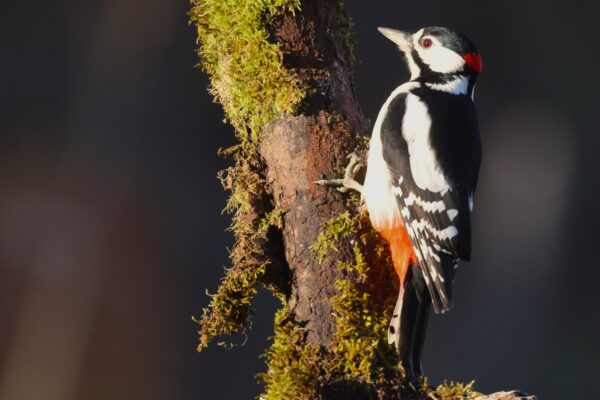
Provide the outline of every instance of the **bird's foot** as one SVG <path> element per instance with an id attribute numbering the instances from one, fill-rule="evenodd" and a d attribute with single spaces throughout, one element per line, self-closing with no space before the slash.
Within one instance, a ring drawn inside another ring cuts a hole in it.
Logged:
<path id="1" fill-rule="evenodd" d="M 355 153 L 351 153 L 347 156 L 350 160 L 346 167 L 344 177 L 340 179 L 325 180 L 321 180 L 315 181 L 316 184 L 324 186 L 335 187 L 339 192 L 345 193 L 350 190 L 354 190 L 362 193 L 363 186 L 354 179 L 356 174 L 363 166 L 360 162 L 358 157 Z"/>

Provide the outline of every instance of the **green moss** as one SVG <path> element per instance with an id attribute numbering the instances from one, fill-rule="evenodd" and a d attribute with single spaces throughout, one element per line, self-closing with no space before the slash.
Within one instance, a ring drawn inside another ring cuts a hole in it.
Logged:
<path id="1" fill-rule="evenodd" d="M 268 121 L 279 116 L 296 112 L 304 96 L 305 90 L 302 83 L 293 72 L 285 68 L 280 61 L 279 47 L 270 41 L 267 25 L 281 14 L 296 12 L 300 6 L 300 0 L 193 0 L 190 21 L 197 27 L 200 62 L 201 67 L 210 76 L 210 91 L 223 108 L 226 118 L 234 127 L 239 144 L 221 153 L 234 156 L 235 165 L 220 173 L 219 177 L 231 194 L 224 210 L 233 214 L 231 229 L 235 237 L 235 243 L 230 253 L 232 265 L 199 321 L 200 327 L 200 350 L 215 336 L 243 330 L 248 326 L 248 319 L 252 313 L 251 300 L 255 292 L 254 287 L 265 274 L 265 269 L 268 264 L 261 243 L 265 241 L 270 228 L 281 226 L 281 210 L 273 209 L 269 197 L 258 150 L 262 130 Z"/>
<path id="2" fill-rule="evenodd" d="M 305 342 L 306 333 L 288 313 L 285 305 L 276 317 L 274 343 L 265 355 L 267 362 L 267 372 L 260 376 L 266 386 L 265 399 L 319 399 L 332 386 L 352 385 L 353 389 L 368 393 L 373 391 L 379 393 L 382 386 L 394 387 L 399 379 L 398 359 L 395 352 L 386 342 L 386 329 L 391 312 L 390 303 L 367 293 L 368 286 L 374 284 L 382 270 L 389 280 L 389 257 L 384 245 L 362 215 L 354 216 L 349 212 L 344 212 L 325 222 L 312 249 L 319 263 L 331 252 L 336 252 L 350 236 L 360 237 L 360 241 L 352 244 L 353 262 L 338 262 L 343 276 L 334 283 L 338 294 L 332 298 L 332 307 L 337 329 L 330 348 L 319 350 Z M 371 262 L 381 263 L 379 268 L 371 268 Z"/>
<path id="3" fill-rule="evenodd" d="M 346 379 L 355 380 L 369 384 L 380 383 L 388 375 L 398 368 L 398 360 L 395 353 L 386 341 L 386 333 L 390 315 L 390 311 L 381 309 L 374 302 L 370 294 L 363 289 L 367 278 L 368 266 L 357 244 L 354 245 L 355 260 L 354 264 L 341 263 L 341 267 L 347 272 L 348 278 L 337 280 L 335 284 L 339 294 L 332 299 L 332 305 L 337 325 L 337 330 L 332 351 L 336 356 L 336 364 L 334 368 L 342 372 Z"/>
<path id="4" fill-rule="evenodd" d="M 246 141 L 255 141 L 259 138 L 262 127 L 270 120 L 282 114 L 293 113 L 305 95 L 302 83 L 294 74 L 283 66 L 280 60 L 277 45 L 269 41 L 269 34 L 266 28 L 271 20 L 282 13 L 293 13 L 299 9 L 301 0 L 192 0 L 191 21 L 196 25 L 198 33 L 199 52 L 202 67 L 211 77 L 211 92 L 219 103 L 223 105 L 226 117 L 236 129 L 237 134 L 242 143 Z"/>
<path id="5" fill-rule="evenodd" d="M 353 221 L 349 212 L 344 212 L 335 217 L 332 218 L 325 223 L 314 244 L 310 248 L 313 252 L 318 262 L 322 263 L 330 250 L 338 251 L 337 245 L 339 240 L 348 236 L 354 231 Z"/>
<path id="6" fill-rule="evenodd" d="M 282 309 L 275 314 L 275 333 L 272 345 L 263 356 L 266 360 L 268 368 L 266 373 L 257 374 L 264 384 L 265 392 L 260 398 L 267 400 L 274 400 L 287 399 L 294 400 L 315 399 L 319 398 L 320 355 L 317 347 L 306 343 L 306 330 L 296 323 L 284 304 Z"/>
<path id="7" fill-rule="evenodd" d="M 445 381 L 434 390 L 428 389 L 427 380 L 425 380 L 422 392 L 426 394 L 428 398 L 435 400 L 469 400 L 483 395 L 482 394 L 474 390 L 474 381 L 467 384 L 456 382 L 451 382 Z"/>
<path id="8" fill-rule="evenodd" d="M 344 216 L 345 226 L 352 233 L 359 236 L 360 240 L 352 244 L 354 261 L 349 263 L 340 262 L 339 266 L 345 275 L 334 283 L 338 293 L 332 300 L 332 306 L 337 329 L 331 351 L 334 355 L 332 369 L 342 374 L 344 379 L 365 384 L 373 388 L 386 382 L 399 379 L 398 359 L 396 353 L 388 344 L 386 333 L 391 311 L 386 297 L 374 298 L 372 288 L 377 284 L 378 276 L 382 273 L 390 279 L 379 290 L 384 292 L 394 278 L 389 275 L 389 260 L 384 244 L 377 240 L 378 236 L 371 229 L 364 216 L 358 215 L 351 219 L 351 225 L 346 224 L 349 217 Z"/>
<path id="9" fill-rule="evenodd" d="M 280 229 L 283 227 L 283 210 L 280 205 L 276 205 L 272 210 L 264 214 L 264 216 L 260 219 L 258 229 L 256 234 L 260 237 L 264 237 L 269 229 L 273 227 Z"/>
<path id="10" fill-rule="evenodd" d="M 391 313 L 392 300 L 385 293 L 392 295 L 398 288 L 388 283 L 395 279 L 391 273 L 389 254 L 386 245 L 371 227 L 365 215 L 353 215 L 346 211 L 334 217 L 325 223 L 312 248 L 320 262 L 332 251 L 337 251 L 342 241 L 351 236 L 358 236 L 360 240 L 352 243 L 353 261 L 337 263 L 344 275 L 334 283 L 338 294 L 332 298 L 332 307 L 337 329 L 332 345 L 327 374 L 349 381 L 365 384 L 373 389 L 387 382 L 391 387 L 392 381 L 400 379 L 397 354 L 387 343 L 387 327 Z M 378 292 L 383 295 L 375 299 L 372 294 L 379 284 Z"/>
<path id="11" fill-rule="evenodd" d="M 234 269 L 229 270 L 219 287 L 217 293 L 211 296 L 211 301 L 208 308 L 203 310 L 203 314 L 200 320 L 200 342 L 198 346 L 198 352 L 205 348 L 212 339 L 219 336 L 232 334 L 241 330 L 245 332 L 252 311 L 251 300 L 256 292 L 255 285 L 257 281 L 264 275 L 266 266 L 264 265 L 258 268 L 254 268 L 249 271 Z"/>

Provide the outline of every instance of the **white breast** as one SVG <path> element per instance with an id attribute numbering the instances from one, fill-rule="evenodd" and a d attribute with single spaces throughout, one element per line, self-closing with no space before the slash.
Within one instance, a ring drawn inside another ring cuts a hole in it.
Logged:
<path id="1" fill-rule="evenodd" d="M 444 193 L 451 189 L 438 163 L 434 152 L 430 145 L 430 134 L 431 120 L 426 105 L 416 96 L 409 92 L 421 84 L 414 82 L 407 82 L 393 91 L 382 107 L 375 124 L 370 142 L 368 158 L 368 166 L 362 195 L 374 227 L 379 228 L 389 227 L 401 219 L 397 203 L 396 196 L 402 196 L 399 186 L 400 182 L 394 182 L 388 166 L 383 157 L 383 150 L 380 132 L 391 102 L 399 94 L 408 93 L 406 100 L 406 110 L 402 124 L 403 130 L 402 134 L 407 143 L 410 157 L 409 163 L 413 180 L 420 189 Z"/>
<path id="2" fill-rule="evenodd" d="M 367 207 L 371 221 L 374 227 L 382 229 L 390 226 L 401 219 L 396 201 L 396 195 L 402 195 L 398 193 L 399 187 L 394 190 L 391 173 L 383 157 L 382 144 L 380 134 L 381 126 L 386 115 L 391 101 L 398 95 L 420 86 L 419 83 L 411 82 L 407 82 L 393 91 L 382 107 L 379 113 L 375 124 L 370 142 L 368 157 L 368 165 L 362 194 L 363 200 Z M 394 183 L 397 187 L 398 182 Z"/>
<path id="3" fill-rule="evenodd" d="M 410 166 L 413 179 L 415 183 L 420 189 L 444 193 L 451 189 L 436 158 L 435 154 L 430 144 L 430 137 L 431 119 L 426 106 L 418 97 L 412 94 L 408 94 L 406 101 L 406 110 L 403 122 L 403 136 L 407 143 L 410 156 Z"/>

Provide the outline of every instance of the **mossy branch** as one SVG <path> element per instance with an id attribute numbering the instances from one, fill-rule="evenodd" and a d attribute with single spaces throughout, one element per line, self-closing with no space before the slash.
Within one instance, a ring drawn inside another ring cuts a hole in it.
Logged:
<path id="1" fill-rule="evenodd" d="M 262 285 L 276 294 L 283 306 L 276 314 L 272 345 L 264 354 L 268 370 L 258 376 L 264 385 L 263 399 L 472 399 L 479 395 L 470 384 L 445 382 L 434 390 L 424 380 L 421 387 L 412 387 L 405 379 L 396 352 L 386 341 L 386 330 L 398 288 L 386 244 L 371 227 L 367 217 L 359 209 L 357 199 L 315 186 L 313 182 L 342 169 L 350 151 L 365 155 L 366 141 L 360 134 L 365 132 L 366 125 L 354 96 L 351 78 L 352 51 L 351 22 L 343 10 L 343 0 L 192 0 L 191 21 L 198 31 L 198 51 L 202 68 L 210 77 L 210 92 L 223 107 L 226 120 L 232 124 L 239 143 L 221 154 L 233 156 L 234 164 L 218 175 L 230 195 L 225 210 L 233 215 L 230 230 L 236 239 L 230 253 L 232 264 L 200 319 L 200 351 L 216 337 L 247 331 L 252 313 L 252 301 L 257 285 Z"/>
<path id="2" fill-rule="evenodd" d="M 256 291 L 255 286 L 265 274 L 266 267 L 271 262 L 265 254 L 267 235 L 271 226 L 281 227 L 280 211 L 273 208 L 268 192 L 258 151 L 262 129 L 268 121 L 282 114 L 291 114 L 297 109 L 304 96 L 303 83 L 295 74 L 284 67 L 280 61 L 278 45 L 271 42 L 266 27 L 269 21 L 281 14 L 297 12 L 300 5 L 300 0 L 193 0 L 189 19 L 197 28 L 200 60 L 202 69 L 210 76 L 210 92 L 223 107 L 226 118 L 233 126 L 240 144 L 222 153 L 233 156 L 235 164 L 218 175 L 230 195 L 225 210 L 234 215 L 230 229 L 236 238 L 230 254 L 232 265 L 199 321 L 201 327 L 199 351 L 215 337 L 246 330 L 252 312 L 251 301 Z"/>

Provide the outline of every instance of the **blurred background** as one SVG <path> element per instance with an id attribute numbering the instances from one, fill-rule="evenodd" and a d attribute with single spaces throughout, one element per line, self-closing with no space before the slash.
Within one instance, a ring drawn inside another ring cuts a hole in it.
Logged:
<path id="1" fill-rule="evenodd" d="M 229 161 L 216 156 L 217 149 L 234 143 L 232 128 L 224 124 L 221 108 L 207 95 L 207 77 L 196 69 L 195 32 L 187 23 L 188 0 L 111 0 L 32 2 L 9 0 L 2 3 L 0 34 L 0 400 L 140 399 L 250 399 L 261 391 L 253 376 L 265 368 L 258 356 L 267 345 L 277 301 L 264 291 L 258 294 L 253 330 L 245 346 L 229 350 L 215 346 L 196 354 L 197 329 L 191 319 L 209 302 L 204 290 L 215 291 L 227 261 L 229 216 L 220 215 L 227 196 L 214 177 Z M 425 25 L 446 25 L 468 34 L 478 46 L 485 62 L 476 93 L 485 155 L 475 207 L 473 261 L 462 265 L 458 274 L 454 312 L 431 320 L 424 365 L 434 384 L 445 378 L 464 381 L 476 380 L 480 392 L 517 388 L 545 399 L 595 398 L 600 348 L 598 233 L 600 191 L 598 149 L 600 142 L 597 119 L 598 67 L 597 2 L 505 1 L 390 1 L 346 2 L 354 21 L 356 36 L 355 90 L 366 116 L 372 120 L 388 94 L 408 77 L 398 51 L 375 30 L 378 25 L 413 31 Z"/>

